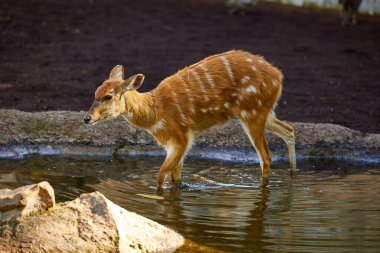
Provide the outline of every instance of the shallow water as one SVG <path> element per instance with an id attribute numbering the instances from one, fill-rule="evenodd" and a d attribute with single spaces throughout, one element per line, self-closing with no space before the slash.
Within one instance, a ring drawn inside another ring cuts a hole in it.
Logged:
<path id="1" fill-rule="evenodd" d="M 0 159 L 0 188 L 12 188 L 45 180 L 49 181 L 55 189 L 58 201 L 70 200 L 85 192 L 100 191 L 110 199 L 125 208 L 173 228 L 195 242 L 230 252 L 380 252 L 380 165 L 327 160 L 313 160 L 300 162 L 298 166 L 300 170 L 294 178 L 290 177 L 286 162 L 276 163 L 272 166 L 270 186 L 266 188 L 261 188 L 258 164 L 247 164 L 188 158 L 183 171 L 183 180 L 189 185 L 189 189 L 175 190 L 165 189 L 162 194 L 163 200 L 145 198 L 136 194 L 156 195 L 155 178 L 163 158 L 139 157 L 134 158 L 54 157 L 34 157 L 21 160 Z"/>

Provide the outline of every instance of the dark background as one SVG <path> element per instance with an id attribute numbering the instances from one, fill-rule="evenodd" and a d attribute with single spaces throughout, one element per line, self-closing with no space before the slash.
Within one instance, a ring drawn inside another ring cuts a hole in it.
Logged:
<path id="1" fill-rule="evenodd" d="M 380 133 L 379 97 L 380 93 L 380 18 L 360 14 L 358 26 L 342 27 L 339 22 L 339 14 L 335 11 L 325 11 L 314 9 L 307 9 L 277 4 L 261 3 L 248 15 L 229 16 L 222 0 L 141 0 L 137 1 L 81 0 L 70 1 L 54 0 L 0 0 L 0 108 L 13 108 L 26 111 L 59 110 L 87 110 L 92 103 L 94 91 L 108 75 L 114 65 L 121 64 L 125 66 L 126 76 L 140 72 L 146 75 L 145 83 L 140 90 L 147 91 L 155 87 L 161 80 L 187 65 L 194 63 L 209 55 L 233 49 L 242 49 L 264 56 L 267 60 L 283 70 L 285 77 L 283 95 L 276 112 L 279 118 L 292 121 L 335 123 L 363 131 Z"/>

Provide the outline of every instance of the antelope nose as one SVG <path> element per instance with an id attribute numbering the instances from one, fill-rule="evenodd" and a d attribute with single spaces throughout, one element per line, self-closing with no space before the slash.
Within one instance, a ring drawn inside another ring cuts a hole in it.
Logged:
<path id="1" fill-rule="evenodd" d="M 89 124 L 91 120 L 91 116 L 87 114 L 88 115 L 85 115 L 84 119 L 84 123 L 87 124 Z"/>

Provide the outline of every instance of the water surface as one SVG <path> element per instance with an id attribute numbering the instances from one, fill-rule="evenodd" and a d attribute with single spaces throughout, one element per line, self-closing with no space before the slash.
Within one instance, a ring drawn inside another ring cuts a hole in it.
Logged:
<path id="1" fill-rule="evenodd" d="M 191 187 L 180 190 L 164 190 L 162 200 L 145 198 L 136 194 L 156 195 L 155 178 L 163 158 L 142 157 L 128 158 L 50 157 L 30 157 L 22 160 L 0 159 L 0 188 L 12 188 L 45 180 L 50 182 L 56 191 L 56 197 L 58 201 L 70 200 L 85 192 L 99 191 L 116 203 L 125 208 L 173 228 L 195 242 L 230 252 L 380 252 L 380 165 L 328 160 L 312 160 L 299 162 L 299 171 L 295 177 L 290 177 L 286 162 L 275 163 L 272 167 L 270 185 L 266 188 L 261 188 L 258 164 L 236 163 L 199 159 L 188 159 L 183 170 L 183 179 Z"/>

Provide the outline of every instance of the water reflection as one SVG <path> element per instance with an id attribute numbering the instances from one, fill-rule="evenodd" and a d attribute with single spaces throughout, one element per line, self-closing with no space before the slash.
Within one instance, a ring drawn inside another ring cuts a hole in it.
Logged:
<path id="1" fill-rule="evenodd" d="M 250 212 L 248 223 L 248 226 L 245 227 L 245 245 L 250 244 L 250 248 L 255 252 L 272 252 L 265 247 L 268 245 L 266 241 L 267 237 L 264 232 L 265 230 L 264 222 L 265 218 L 264 215 L 267 208 L 267 204 L 270 197 L 270 188 L 261 188 L 260 193 L 259 199 L 254 204 L 254 208 Z"/>
<path id="2" fill-rule="evenodd" d="M 257 164 L 238 164 L 216 161 L 189 159 L 184 169 L 184 181 L 191 187 L 181 190 L 164 190 L 162 200 L 145 198 L 136 194 L 156 195 L 155 177 L 163 158 L 127 158 L 109 159 L 36 157 L 23 160 L 0 160 L 0 187 L 14 188 L 20 185 L 48 180 L 56 190 L 57 199 L 61 201 L 75 198 L 82 193 L 98 190 L 116 203 L 127 209 L 138 213 L 175 229 L 193 241 L 223 250 L 233 252 L 351 252 L 357 250 L 364 252 L 375 252 L 380 246 L 380 201 L 378 197 L 380 193 L 380 165 L 352 164 L 340 161 L 305 161 L 299 165 L 301 172 L 293 178 L 289 176 L 286 163 L 274 164 L 271 176 L 271 182 L 268 188 L 261 188 L 259 169 Z"/>

